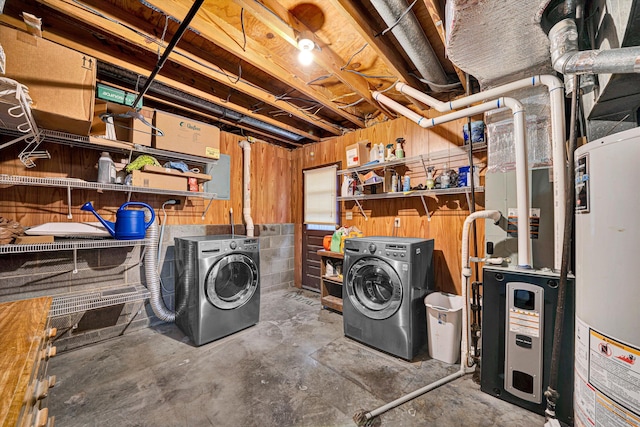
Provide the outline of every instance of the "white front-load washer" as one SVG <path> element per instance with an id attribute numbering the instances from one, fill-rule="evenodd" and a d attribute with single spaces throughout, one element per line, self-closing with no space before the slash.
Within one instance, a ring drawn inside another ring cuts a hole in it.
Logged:
<path id="1" fill-rule="evenodd" d="M 216 340 L 256 324 L 259 320 L 260 304 L 259 239 L 242 236 L 219 235 L 175 238 L 176 312 L 176 325 L 198 346 Z"/>

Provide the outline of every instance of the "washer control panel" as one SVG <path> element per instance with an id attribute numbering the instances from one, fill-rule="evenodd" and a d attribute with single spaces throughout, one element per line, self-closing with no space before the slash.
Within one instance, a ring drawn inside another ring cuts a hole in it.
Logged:
<path id="1" fill-rule="evenodd" d="M 396 258 L 406 258 L 407 256 L 407 246 L 405 245 L 392 244 L 388 244 L 386 245 L 385 246 L 385 250 L 384 254 L 389 257 Z"/>

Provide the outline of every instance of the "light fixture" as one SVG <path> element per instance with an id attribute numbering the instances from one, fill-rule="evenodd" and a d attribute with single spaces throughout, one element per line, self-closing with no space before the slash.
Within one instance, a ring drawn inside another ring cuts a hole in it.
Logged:
<path id="1" fill-rule="evenodd" d="M 313 61 L 313 51 L 315 47 L 315 43 L 312 39 L 312 34 L 306 31 L 299 34 L 297 46 L 300 51 L 298 55 L 298 59 L 301 65 L 306 66 L 310 65 Z"/>

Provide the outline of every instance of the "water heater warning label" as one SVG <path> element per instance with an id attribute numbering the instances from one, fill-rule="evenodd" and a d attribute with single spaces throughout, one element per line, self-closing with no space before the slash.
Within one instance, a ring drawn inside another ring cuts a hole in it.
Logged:
<path id="1" fill-rule="evenodd" d="M 640 426 L 640 361 L 640 349 L 626 345 L 592 329 L 580 319 L 576 319 L 575 401 L 576 405 L 576 426 L 612 426 L 617 427 Z"/>

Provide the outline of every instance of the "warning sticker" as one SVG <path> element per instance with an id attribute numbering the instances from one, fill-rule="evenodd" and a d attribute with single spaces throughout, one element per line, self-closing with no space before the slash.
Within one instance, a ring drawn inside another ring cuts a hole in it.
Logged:
<path id="1" fill-rule="evenodd" d="M 603 335 L 591 329 L 590 333 L 589 358 L 589 382 L 599 391 L 617 403 L 640 415 L 640 363 L 638 359 L 640 355 L 640 350 L 626 345 Z"/>
<path id="2" fill-rule="evenodd" d="M 510 332 L 527 335 L 528 336 L 538 338 L 540 335 L 540 313 L 510 308 L 509 317 L 509 328 Z"/>
<path id="3" fill-rule="evenodd" d="M 640 417 L 637 410 L 640 387 L 640 377 L 636 361 L 640 354 L 639 350 L 605 336 L 590 328 L 591 327 L 576 316 L 575 333 L 575 378 L 574 383 L 575 427 L 609 426 L 616 427 L 640 427 Z"/>

